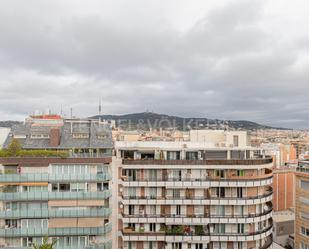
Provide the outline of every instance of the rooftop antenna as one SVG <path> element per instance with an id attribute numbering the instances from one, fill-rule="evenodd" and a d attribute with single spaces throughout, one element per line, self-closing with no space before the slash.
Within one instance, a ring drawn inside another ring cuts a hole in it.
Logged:
<path id="1" fill-rule="evenodd" d="M 63 107 L 61 103 L 61 107 L 60 112 L 61 118 L 63 115 Z"/>
<path id="2" fill-rule="evenodd" d="M 70 111 L 70 117 L 73 118 L 73 108 L 71 106 Z"/>

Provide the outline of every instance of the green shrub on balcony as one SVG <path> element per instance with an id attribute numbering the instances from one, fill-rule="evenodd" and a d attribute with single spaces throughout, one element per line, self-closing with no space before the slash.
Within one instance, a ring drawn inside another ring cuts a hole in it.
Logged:
<path id="1" fill-rule="evenodd" d="M 205 234 L 205 233 L 202 225 L 196 225 L 195 228 L 195 235 L 200 236 L 206 235 Z"/>

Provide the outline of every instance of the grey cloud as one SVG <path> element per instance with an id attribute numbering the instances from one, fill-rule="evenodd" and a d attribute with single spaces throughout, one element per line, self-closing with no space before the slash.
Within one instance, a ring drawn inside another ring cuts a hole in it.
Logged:
<path id="1" fill-rule="evenodd" d="M 59 112 L 61 103 L 68 114 L 69 107 L 74 107 L 74 114 L 83 116 L 96 114 L 99 98 L 103 99 L 103 112 L 116 114 L 143 111 L 148 109 L 163 113 L 214 118 L 251 120 L 271 125 L 308 128 L 306 114 L 302 110 L 309 107 L 306 93 L 309 89 L 307 81 L 309 64 L 303 63 L 306 53 L 306 37 L 294 37 L 288 40 L 267 25 L 270 20 L 265 12 L 266 1 L 249 1 L 239 0 L 229 2 L 220 7 L 211 9 L 190 28 L 183 31 L 175 28 L 164 18 L 160 16 L 160 8 L 142 13 L 143 8 L 140 1 L 133 1 L 129 11 L 125 11 L 126 6 L 119 0 L 115 6 L 109 6 L 106 1 L 96 1 L 92 7 L 96 7 L 102 12 L 94 11 L 88 7 L 82 10 L 83 1 L 68 1 L 66 5 L 59 1 L 44 1 L 38 5 L 33 0 L 22 10 L 16 1 L 7 1 L 0 10 L 0 114 L 4 120 L 8 117 L 19 118 L 37 109 L 50 108 Z M 78 10 L 69 7 L 76 3 L 80 6 Z M 152 7 L 159 5 L 153 2 Z"/>

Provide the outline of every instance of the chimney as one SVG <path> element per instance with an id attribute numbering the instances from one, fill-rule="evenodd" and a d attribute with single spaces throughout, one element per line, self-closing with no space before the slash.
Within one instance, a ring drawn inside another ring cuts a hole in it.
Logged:
<path id="1" fill-rule="evenodd" d="M 51 147 L 55 147 L 59 146 L 60 142 L 60 130 L 57 128 L 52 128 L 50 131 L 50 145 Z"/>

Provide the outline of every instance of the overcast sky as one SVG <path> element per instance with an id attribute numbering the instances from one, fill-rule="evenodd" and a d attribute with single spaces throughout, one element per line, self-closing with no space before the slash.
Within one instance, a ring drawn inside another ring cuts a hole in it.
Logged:
<path id="1" fill-rule="evenodd" d="M 108 114 L 120 114 L 150 110 L 160 113 L 179 115 L 187 117 L 202 117 L 239 120 L 249 120 L 276 126 L 300 128 L 309 128 L 309 34 L 308 30 L 309 16 L 309 4 L 308 0 L 170 0 L 92 0 L 88 1 L 68 0 L 37 1 L 29 0 L 25 3 L 15 0 L 3 0 L 0 4 L 0 120 L 16 119 L 21 120 L 35 110 L 44 110 L 49 107 L 53 112 L 60 112 L 61 104 L 65 113 L 69 114 L 71 106 L 75 116 L 90 116 L 98 113 L 98 102 L 102 98 L 102 112 Z"/>

